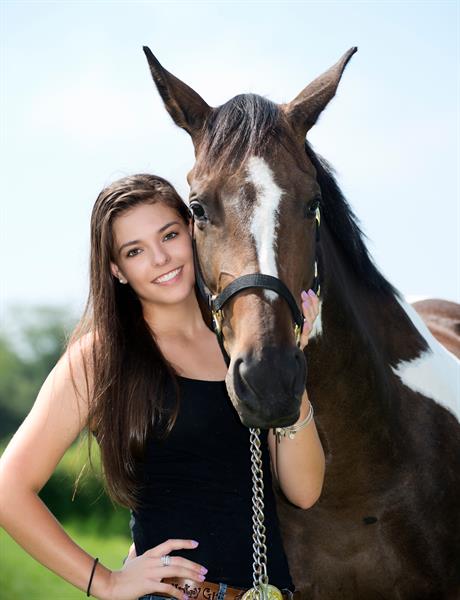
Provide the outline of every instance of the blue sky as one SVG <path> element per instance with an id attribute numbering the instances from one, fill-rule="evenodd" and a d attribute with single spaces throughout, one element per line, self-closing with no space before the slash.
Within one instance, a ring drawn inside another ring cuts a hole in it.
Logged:
<path id="1" fill-rule="evenodd" d="M 441 297 L 459 301 L 458 102 L 458 4 L 454 2 L 112 2 L 7 2 L 1 4 L 2 230 L 2 308 L 19 303 L 66 304 L 79 311 L 87 294 L 89 217 L 92 205 L 103 184 L 128 173 L 150 171 L 167 178 L 187 197 L 186 174 L 194 162 L 190 138 L 172 123 L 154 88 L 142 50 L 147 44 L 166 68 L 195 88 L 213 106 L 240 92 L 257 92 L 279 102 L 291 100 L 306 84 L 333 64 L 351 45 L 360 48 L 347 67 L 337 95 L 308 136 L 315 149 L 334 165 L 340 184 L 368 236 L 370 250 L 382 272 L 407 296 Z"/>

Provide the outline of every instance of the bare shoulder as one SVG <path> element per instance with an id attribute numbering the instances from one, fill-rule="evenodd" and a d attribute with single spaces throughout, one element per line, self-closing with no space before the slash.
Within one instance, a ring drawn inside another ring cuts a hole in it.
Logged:
<path id="1" fill-rule="evenodd" d="M 46 410 L 51 418 L 51 414 L 60 415 L 64 423 L 68 423 L 73 429 L 81 430 L 86 425 L 89 403 L 91 397 L 93 380 L 92 373 L 92 357 L 94 342 L 94 335 L 90 332 L 69 345 L 45 381 L 38 395 L 31 412 Z"/>
<path id="2" fill-rule="evenodd" d="M 83 395 L 87 401 L 91 390 L 86 388 L 92 384 L 92 361 L 95 339 L 93 332 L 89 332 L 81 337 L 70 345 L 61 357 L 56 366 L 61 375 L 71 380 L 79 394 Z"/>

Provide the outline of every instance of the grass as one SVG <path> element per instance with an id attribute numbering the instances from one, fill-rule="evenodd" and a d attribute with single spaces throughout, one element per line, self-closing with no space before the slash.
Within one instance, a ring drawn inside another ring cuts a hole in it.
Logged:
<path id="1" fill-rule="evenodd" d="M 86 593 L 75 588 L 38 563 L 25 552 L 4 531 L 0 529 L 0 599 L 5 600 L 81 600 L 86 597 Z M 104 565 L 112 569 L 119 569 L 131 543 L 130 538 L 119 535 L 111 535 L 105 538 L 91 533 L 79 531 L 78 525 L 74 523 L 69 523 L 63 526 L 74 541 L 92 555 L 97 556 Z"/>

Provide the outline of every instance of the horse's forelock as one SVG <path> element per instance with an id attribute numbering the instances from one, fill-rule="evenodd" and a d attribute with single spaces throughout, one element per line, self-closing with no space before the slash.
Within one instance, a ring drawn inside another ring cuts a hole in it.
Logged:
<path id="1" fill-rule="evenodd" d="M 226 166 L 236 168 L 242 164 L 252 155 L 262 156 L 270 140 L 281 137 L 282 123 L 282 114 L 277 104 L 256 94 L 243 94 L 234 97 L 223 105 L 214 109 L 207 121 L 203 132 L 202 147 L 207 164 L 212 167 L 214 173 Z"/>

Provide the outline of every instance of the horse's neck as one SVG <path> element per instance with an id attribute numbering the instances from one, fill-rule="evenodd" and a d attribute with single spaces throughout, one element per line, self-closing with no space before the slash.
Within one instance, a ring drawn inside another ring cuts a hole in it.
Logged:
<path id="1" fill-rule="evenodd" d="M 343 256 L 327 229 L 323 226 L 321 245 L 320 271 L 322 295 L 321 318 L 322 335 L 317 339 L 328 353 L 341 342 L 346 349 L 338 355 L 334 354 L 337 369 L 342 371 L 344 364 L 348 364 L 351 351 L 358 353 L 353 356 L 355 369 L 377 368 L 382 364 L 388 365 L 396 363 L 400 360 L 413 358 L 427 347 L 422 337 L 412 328 L 395 295 L 386 289 L 370 285 Z"/>
<path id="2" fill-rule="evenodd" d="M 317 389 L 321 395 L 327 389 L 336 388 L 341 409 L 355 416 L 366 411 L 378 411 L 382 419 L 396 408 L 394 404 L 399 398 L 399 394 L 395 394 L 395 387 L 403 385 L 413 392 L 422 394 L 457 412 L 455 382 L 458 375 L 458 362 L 433 337 L 413 309 L 386 289 L 378 289 L 357 278 L 353 270 L 342 257 L 333 240 L 327 233 L 322 240 L 322 280 L 323 299 L 321 309 L 321 333 L 313 337 L 309 352 L 310 380 L 313 389 Z"/>

